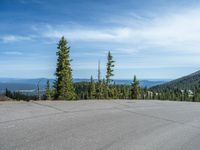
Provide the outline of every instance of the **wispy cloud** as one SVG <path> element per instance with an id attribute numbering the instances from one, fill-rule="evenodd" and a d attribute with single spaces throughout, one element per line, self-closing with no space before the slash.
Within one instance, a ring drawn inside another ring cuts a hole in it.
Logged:
<path id="1" fill-rule="evenodd" d="M 86 27 L 80 26 L 76 27 L 64 26 L 52 26 L 48 25 L 46 29 L 42 32 L 42 36 L 46 38 L 55 38 L 57 39 L 64 35 L 70 40 L 74 41 L 101 42 L 105 42 L 119 45 L 118 49 L 120 49 L 125 52 L 129 53 L 137 51 L 140 51 L 144 49 L 159 48 L 160 50 L 181 52 L 190 53 L 200 53 L 199 46 L 200 48 L 200 22 L 199 15 L 200 17 L 200 12 L 199 8 L 185 9 L 175 13 L 168 13 L 164 15 L 159 16 L 157 15 L 153 18 L 151 20 L 147 20 L 143 17 L 137 17 L 140 21 L 140 25 L 143 20 L 143 24 L 139 27 L 133 24 L 128 23 L 127 26 L 125 21 L 124 24 L 119 27 L 117 25 L 111 28 L 111 27 L 106 28 L 106 27 L 97 28 L 93 27 Z M 130 22 L 129 18 L 126 19 Z"/>
<path id="2" fill-rule="evenodd" d="M 121 38 L 125 38 L 128 37 L 129 31 L 129 30 L 125 28 L 107 29 L 99 29 L 95 28 L 93 29 L 83 28 L 85 27 L 74 28 L 70 29 L 71 27 L 70 28 L 61 26 L 62 27 L 55 27 L 55 28 L 49 25 L 48 25 L 46 30 L 47 31 L 43 32 L 43 36 L 47 38 L 60 38 L 61 36 L 65 36 L 69 38 L 70 40 L 75 41 L 88 41 L 92 42 L 105 41 L 110 41 L 117 40 Z"/>
<path id="3" fill-rule="evenodd" d="M 17 42 L 22 41 L 32 40 L 32 37 L 31 36 L 27 36 L 13 35 L 7 35 L 3 36 L 0 36 L 0 40 L 4 42 L 5 43 Z"/>
<path id="4" fill-rule="evenodd" d="M 23 55 L 23 53 L 18 51 L 4 51 L 6 52 L 2 52 L 2 54 L 7 55 L 19 55 L 17 56 Z"/>
<path id="5" fill-rule="evenodd" d="M 93 26 L 73 25 L 50 25 L 50 24 L 43 26 L 32 26 L 32 29 L 35 33 L 35 37 L 39 38 L 38 40 L 42 38 L 52 39 L 57 41 L 61 36 L 64 36 L 71 41 L 78 42 L 94 42 L 98 45 L 103 43 L 102 42 L 110 44 L 108 48 L 126 53 L 133 53 L 144 50 L 149 49 L 160 49 L 160 51 L 171 51 L 189 53 L 200 53 L 199 46 L 200 48 L 200 8 L 191 8 L 189 9 L 184 9 L 171 13 L 167 13 L 160 15 L 155 15 L 148 19 L 133 12 L 129 14 L 135 14 L 122 19 L 118 18 L 116 19 L 120 20 L 124 20 L 120 24 L 116 23 L 113 27 L 100 26 L 102 27 Z M 14 35 L 6 35 L 0 37 L 3 42 L 6 43 L 29 40 L 33 40 L 33 35 L 26 36 Z M 135 18 L 137 19 L 135 24 Z"/>
<path id="6" fill-rule="evenodd" d="M 19 0 L 20 3 L 23 4 L 35 3 L 36 4 L 43 4 L 45 2 L 42 0 Z"/>
<path id="7" fill-rule="evenodd" d="M 168 2 L 164 0 L 158 1 L 152 0 L 140 1 L 128 0 L 126 3 L 119 1 L 116 4 L 115 0 L 105 1 L 107 0 L 97 1 L 85 0 L 84 2 L 80 0 L 76 1 L 70 1 L 62 0 L 58 1 L 34 0 L 16 0 L 10 8 L 11 2 L 3 1 L 1 17 L 0 30 L 0 62 L 14 67 L 4 67 L 1 73 L 8 74 L 4 69 L 23 68 L 31 69 L 40 67 L 38 74 L 40 74 L 40 70 L 45 70 L 48 66 L 52 66 L 56 64 L 56 44 L 61 36 L 65 35 L 71 47 L 72 66 L 74 70 L 80 70 L 83 68 L 96 71 L 97 67 L 97 61 L 101 59 L 102 65 L 102 71 L 106 64 L 106 59 L 107 51 L 111 50 L 116 62 L 115 68 L 119 70 L 119 74 L 125 77 L 130 75 L 130 70 L 139 69 L 144 70 L 140 75 L 144 77 L 149 74 L 153 76 L 159 73 L 159 68 L 188 67 L 195 67 L 200 66 L 200 60 L 198 57 L 200 54 L 200 7 L 200 3 L 195 0 L 190 0 L 172 1 Z M 162 75 L 170 74 L 177 69 L 172 71 L 162 69 Z M 90 74 L 94 73 L 89 71 L 83 72 L 79 71 L 75 75 Z M 35 73 L 36 71 L 29 73 L 23 71 L 19 74 L 28 76 Z M 19 55 L 26 55 L 23 59 Z M 120 71 L 125 68 L 127 72 Z M 16 70 L 9 74 L 15 74 Z M 11 19 L 6 16 L 13 16 Z M 151 68 L 156 68 L 153 72 Z M 51 68 L 52 72 L 56 71 Z"/>

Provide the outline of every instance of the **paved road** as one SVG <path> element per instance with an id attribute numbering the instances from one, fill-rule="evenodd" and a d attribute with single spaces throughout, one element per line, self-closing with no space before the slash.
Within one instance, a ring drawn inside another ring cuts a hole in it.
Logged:
<path id="1" fill-rule="evenodd" d="M 44 102 L 0 102 L 0 150 L 61 150 L 59 149 L 66 150 L 196 150 L 200 149 L 200 103 L 157 101 L 89 101 L 67 102 L 60 101 L 58 102 L 52 102 L 48 101 Z"/>

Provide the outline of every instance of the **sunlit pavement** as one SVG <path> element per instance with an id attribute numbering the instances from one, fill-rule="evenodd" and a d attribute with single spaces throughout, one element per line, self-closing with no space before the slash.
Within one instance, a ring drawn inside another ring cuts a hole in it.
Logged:
<path id="1" fill-rule="evenodd" d="M 21 150 L 73 150 L 101 150 L 105 149 L 114 150 L 198 150 L 200 147 L 200 103 L 180 102 L 158 101 L 148 101 L 106 100 L 98 100 L 94 101 L 50 101 L 28 102 L 0 102 L 0 150 L 10 150 L 14 149 Z"/>

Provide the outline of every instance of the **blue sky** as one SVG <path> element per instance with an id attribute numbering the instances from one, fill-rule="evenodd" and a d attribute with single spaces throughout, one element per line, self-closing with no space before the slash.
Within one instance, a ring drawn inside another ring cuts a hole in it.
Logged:
<path id="1" fill-rule="evenodd" d="M 73 72 L 74 78 L 88 78 L 92 75 L 96 78 L 98 61 L 101 60 L 102 76 L 106 75 L 105 74 L 106 56 L 109 49 L 112 53 L 116 62 L 115 73 L 115 78 L 122 79 L 132 79 L 135 73 L 140 79 L 174 79 L 193 72 L 200 69 L 200 0 L 159 0 L 94 0 L 0 0 L 0 77 L 29 78 L 43 77 L 54 78 L 56 59 L 56 45 L 60 37 L 64 35 L 67 39 L 71 48 L 71 53 Z"/>

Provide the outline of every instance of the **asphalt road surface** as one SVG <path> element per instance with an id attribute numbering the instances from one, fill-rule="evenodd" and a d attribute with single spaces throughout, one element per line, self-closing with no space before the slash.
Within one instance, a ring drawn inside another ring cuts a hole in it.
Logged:
<path id="1" fill-rule="evenodd" d="M 111 101 L 76 101 L 70 102 L 62 101 L 20 102 L 0 102 L 0 150 L 200 150 L 200 103 L 180 102 L 158 101 L 131 101 L 123 100 Z"/>

